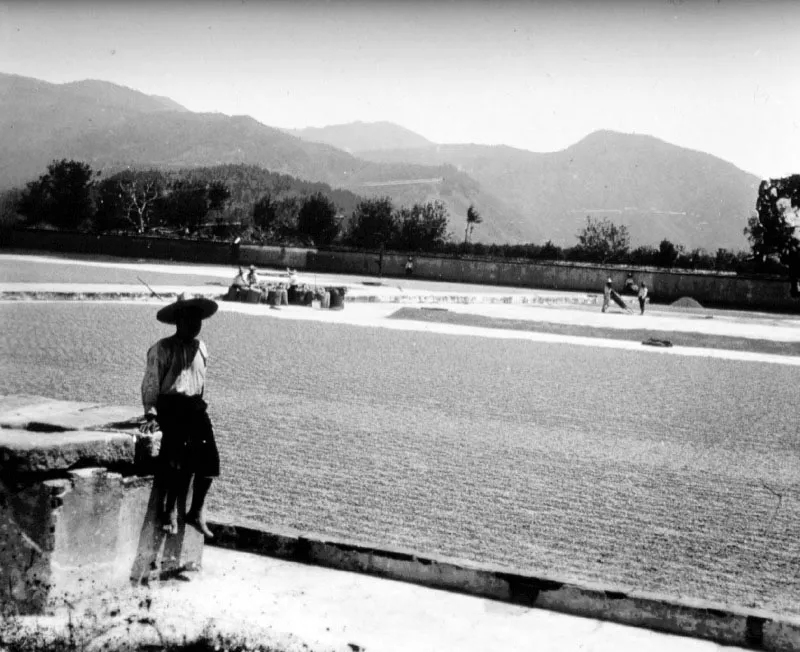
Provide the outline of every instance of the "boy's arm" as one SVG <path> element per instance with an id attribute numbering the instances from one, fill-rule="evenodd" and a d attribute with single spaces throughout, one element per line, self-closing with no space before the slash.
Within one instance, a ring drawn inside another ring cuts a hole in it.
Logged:
<path id="1" fill-rule="evenodd" d="M 145 417 L 149 422 L 155 421 L 156 413 L 156 406 L 160 390 L 162 365 L 161 346 L 158 343 L 148 350 L 146 368 L 141 388 L 142 400 Z"/>
<path id="2" fill-rule="evenodd" d="M 199 351 L 203 359 L 204 369 L 207 369 L 208 359 L 208 351 L 206 346 L 203 341 L 199 341 Z M 204 383 L 200 395 L 202 398 L 204 395 Z"/>

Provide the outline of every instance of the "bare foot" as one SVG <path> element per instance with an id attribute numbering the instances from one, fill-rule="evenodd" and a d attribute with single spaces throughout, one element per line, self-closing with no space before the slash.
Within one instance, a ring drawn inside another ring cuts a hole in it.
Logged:
<path id="1" fill-rule="evenodd" d="M 175 513 L 163 515 L 161 528 L 163 532 L 172 535 L 177 534 L 178 530 L 177 516 Z"/>
<path id="2" fill-rule="evenodd" d="M 196 528 L 207 538 L 211 539 L 214 535 L 209 529 L 202 514 L 196 514 L 190 513 L 186 515 L 186 523 Z"/>

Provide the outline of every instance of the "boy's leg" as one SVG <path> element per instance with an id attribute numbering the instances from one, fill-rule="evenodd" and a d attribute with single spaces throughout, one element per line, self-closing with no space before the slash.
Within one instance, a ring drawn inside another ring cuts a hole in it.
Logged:
<path id="1" fill-rule="evenodd" d="M 177 503 L 179 488 L 178 489 L 179 481 L 177 474 L 163 478 L 164 487 L 166 496 L 161 515 L 161 529 L 168 534 L 176 534 L 178 530 L 177 511 Z"/>
<path id="2" fill-rule="evenodd" d="M 185 510 L 185 505 L 188 492 L 189 484 L 191 477 L 184 472 L 178 471 L 174 471 L 169 477 L 164 480 L 166 487 L 166 499 L 162 516 L 162 530 L 169 534 L 177 534 L 178 530 L 178 509 L 180 500 L 181 511 Z"/>
<path id="3" fill-rule="evenodd" d="M 204 505 L 207 494 L 212 484 L 213 478 L 199 475 L 195 475 L 194 481 L 192 503 L 191 507 L 186 516 L 186 522 L 194 526 L 208 538 L 213 538 L 213 533 L 209 530 L 204 517 Z"/>

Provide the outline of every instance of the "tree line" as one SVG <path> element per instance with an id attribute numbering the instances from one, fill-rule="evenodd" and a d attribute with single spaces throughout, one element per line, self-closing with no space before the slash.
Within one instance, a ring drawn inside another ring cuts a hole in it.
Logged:
<path id="1" fill-rule="evenodd" d="M 443 249 L 446 253 L 461 254 L 516 260 L 577 262 L 651 267 L 741 272 L 770 271 L 779 271 L 777 267 L 770 268 L 769 264 L 763 265 L 756 271 L 751 255 L 745 251 L 733 251 L 723 248 L 710 252 L 702 248 L 688 249 L 667 239 L 663 239 L 658 246 L 646 245 L 631 248 L 628 228 L 623 225 L 618 225 L 607 218 L 597 219 L 587 216 L 585 226 L 576 234 L 577 244 L 571 247 L 561 247 L 548 240 L 543 244 L 531 243 L 502 245 L 477 243 L 462 244 L 451 243 Z"/>
<path id="2" fill-rule="evenodd" d="M 229 239 L 238 236 L 245 242 L 296 245 L 328 246 L 334 243 L 363 248 L 386 248 L 407 251 L 429 251 L 441 249 L 451 236 L 448 230 L 449 212 L 442 202 L 434 201 L 395 208 L 388 197 L 368 199 L 318 183 L 305 182 L 250 166 L 223 166 L 182 170 L 122 170 L 105 177 L 83 162 L 63 159 L 51 163 L 44 174 L 24 188 L 5 193 L 0 200 L 0 210 L 8 223 L 8 215 L 18 215 L 25 225 L 96 232 L 166 235 Z M 345 214 L 342 204 L 351 210 Z"/>
<path id="3" fill-rule="evenodd" d="M 395 207 L 389 197 L 365 199 L 350 192 L 245 165 L 230 165 L 179 170 L 120 170 L 105 177 L 85 163 L 66 159 L 50 163 L 45 174 L 21 188 L 0 195 L 0 217 L 4 225 L 19 218 L 25 225 L 102 232 L 114 232 L 223 238 L 241 237 L 244 243 L 323 246 L 342 245 L 357 248 L 483 256 L 519 260 L 564 261 L 755 273 L 788 274 L 800 290 L 800 175 L 761 182 L 755 211 L 744 228 L 752 251 L 687 249 L 664 238 L 657 246 L 631 247 L 628 229 L 609 220 L 587 217 L 585 226 L 576 234 L 577 245 L 563 248 L 551 242 L 497 245 L 471 242 L 474 230 L 484 219 L 472 204 L 466 212 L 464 242 L 457 241 L 449 230 L 451 215 L 440 200 Z"/>

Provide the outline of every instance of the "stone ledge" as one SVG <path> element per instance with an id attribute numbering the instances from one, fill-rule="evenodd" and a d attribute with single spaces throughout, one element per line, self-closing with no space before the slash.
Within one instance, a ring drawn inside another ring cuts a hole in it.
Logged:
<path id="1" fill-rule="evenodd" d="M 0 427 L 44 431 L 95 430 L 126 424 L 127 428 L 132 427 L 133 421 L 141 416 L 141 410 L 125 406 L 111 406 L 92 403 L 58 400 L 32 395 L 0 396 Z"/>
<path id="2" fill-rule="evenodd" d="M 23 474 L 32 473 L 47 473 L 57 471 L 66 471 L 80 466 L 109 467 L 134 466 L 136 444 L 135 437 L 125 433 L 92 431 L 46 432 L 33 432 L 25 430 L 2 428 L 0 432 L 0 465 L 5 473 Z"/>
<path id="3" fill-rule="evenodd" d="M 49 419 L 59 417 L 71 412 L 76 412 L 80 410 L 98 406 L 96 404 L 72 401 L 62 401 L 39 396 L 27 395 L 12 395 L 10 396 L 0 396 L 0 427 L 7 428 L 26 429 L 30 423 L 37 421 L 45 424 Z"/>
<path id="4" fill-rule="evenodd" d="M 212 545 L 342 570 L 356 572 L 538 608 L 713 641 L 723 644 L 780 652 L 800 649 L 800 619 L 759 610 L 750 610 L 698 600 L 689 600 L 607 586 L 588 584 L 579 585 L 558 578 L 529 576 L 495 566 L 484 566 L 465 560 L 425 557 L 414 552 L 397 549 L 371 547 L 363 544 L 330 539 L 323 536 L 286 531 L 271 532 L 232 523 L 210 523 L 215 536 Z"/>

